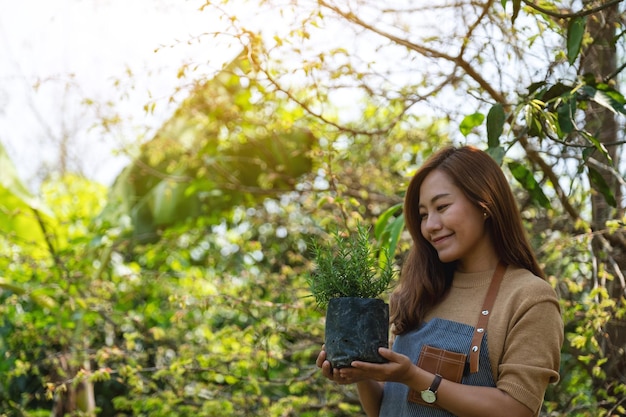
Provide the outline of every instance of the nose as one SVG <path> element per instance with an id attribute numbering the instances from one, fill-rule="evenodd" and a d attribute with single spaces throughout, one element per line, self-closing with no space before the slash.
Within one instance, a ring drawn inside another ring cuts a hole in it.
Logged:
<path id="1" fill-rule="evenodd" d="M 442 225 L 440 220 L 440 216 L 436 213 L 429 213 L 426 217 L 422 222 L 422 230 L 424 235 L 429 234 L 440 229 L 441 229 Z"/>

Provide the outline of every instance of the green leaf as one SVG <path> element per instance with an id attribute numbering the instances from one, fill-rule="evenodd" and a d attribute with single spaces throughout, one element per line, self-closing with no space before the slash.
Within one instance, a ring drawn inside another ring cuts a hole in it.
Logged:
<path id="1" fill-rule="evenodd" d="M 573 91 L 574 87 L 570 85 L 562 83 L 563 82 L 559 82 L 549 88 L 541 97 L 536 97 L 546 102 L 550 100 L 558 97 L 565 96 L 569 97 Z"/>
<path id="2" fill-rule="evenodd" d="M 528 191 L 531 198 L 544 208 L 550 208 L 551 206 L 550 201 L 543 192 L 539 184 L 535 179 L 531 171 L 521 164 L 516 162 L 511 162 L 507 165 L 515 179 L 521 184 L 524 189 Z"/>
<path id="3" fill-rule="evenodd" d="M 6 279 L 0 276 L 0 289 L 13 292 L 14 294 L 21 295 L 25 293 L 25 290 L 20 286 L 11 282 L 10 282 Z"/>
<path id="4" fill-rule="evenodd" d="M 615 113 L 619 113 L 626 114 L 626 107 L 625 109 L 626 100 L 623 95 L 608 86 L 608 85 L 602 83 L 595 85 L 586 85 L 581 88 L 581 92 L 591 100 Z"/>
<path id="5" fill-rule="evenodd" d="M 392 206 L 386 210 L 379 216 L 374 228 L 375 238 L 380 241 L 383 238 L 384 232 L 388 230 L 389 221 L 397 211 L 403 208 L 403 203 L 399 203 Z"/>
<path id="6" fill-rule="evenodd" d="M 484 122 L 485 116 L 481 113 L 476 112 L 472 114 L 465 117 L 460 124 L 459 128 L 462 134 L 466 137 L 475 127 L 479 126 Z"/>
<path id="7" fill-rule="evenodd" d="M 613 164 L 613 160 L 606 147 L 603 143 L 599 141 L 596 137 L 585 132 L 581 132 L 584 137 L 592 143 L 596 150 L 600 152 L 603 156 L 610 163 L 608 164 Z"/>
<path id="8" fill-rule="evenodd" d="M 513 0 L 513 14 L 511 20 L 512 24 L 514 24 L 516 19 L 517 19 L 519 12 L 521 8 L 521 0 Z"/>
<path id="9" fill-rule="evenodd" d="M 388 288 L 395 275 L 395 271 L 390 252 L 386 249 L 381 256 L 370 243 L 369 228 L 359 223 L 354 231 L 334 229 L 331 233 L 332 240 L 323 242 L 311 241 L 311 248 L 314 258 L 315 268 L 305 276 L 311 293 L 320 307 L 325 308 L 332 297 L 348 297 L 377 298 Z"/>
<path id="10" fill-rule="evenodd" d="M 610 97 L 605 93 L 599 90 L 596 90 L 595 94 L 593 95 L 592 100 L 593 101 L 602 106 L 608 109 L 614 113 L 617 113 L 617 110 L 613 104 Z"/>
<path id="11" fill-rule="evenodd" d="M 493 148 L 498 147 L 500 143 L 499 139 L 502 134 L 505 121 L 505 115 L 504 110 L 502 105 L 498 103 L 491 107 L 488 113 L 487 118 L 487 125 L 488 147 Z"/>
<path id="12" fill-rule="evenodd" d="M 485 151 L 499 164 L 497 165 L 502 165 L 503 159 L 504 159 L 505 151 L 503 147 L 501 146 L 497 146 L 499 147 L 489 148 Z"/>
<path id="13" fill-rule="evenodd" d="M 528 94 L 533 94 L 538 90 L 546 86 L 547 83 L 544 81 L 540 81 L 542 82 L 533 82 L 528 88 Z"/>
<path id="14" fill-rule="evenodd" d="M 390 235 L 389 244 L 389 254 L 392 255 L 394 254 L 400 237 L 405 225 L 404 214 L 399 215 L 390 225 L 389 230 L 389 237 Z"/>
<path id="15" fill-rule="evenodd" d="M 626 114 L 626 98 L 619 92 L 614 89 L 609 85 L 605 83 L 600 83 L 596 85 L 597 89 L 604 92 L 609 98 L 614 108 L 618 111 Z"/>
<path id="16" fill-rule="evenodd" d="M 615 207 L 617 206 L 616 200 L 614 195 L 612 191 L 602 175 L 596 170 L 590 167 L 588 167 L 590 181 L 595 187 L 604 197 L 606 201 L 610 206 Z"/>
<path id="17" fill-rule="evenodd" d="M 379 264 L 382 268 L 386 262 L 392 261 L 387 257 L 393 258 L 401 235 L 405 225 L 404 214 L 402 214 L 389 223 L 388 223 L 383 234 L 383 240 L 381 240 L 381 248 L 379 260 Z"/>
<path id="18" fill-rule="evenodd" d="M 386 256 L 393 257 L 405 223 L 404 220 L 404 215 L 401 213 L 398 217 L 391 220 L 394 214 L 403 209 L 403 203 L 398 203 L 388 209 L 379 216 L 374 228 L 375 236 L 379 243 L 381 251 L 380 252 L 379 262 L 382 266 L 383 262 L 387 262 Z"/>
<path id="19" fill-rule="evenodd" d="M 567 33 L 567 55 L 569 64 L 572 65 L 575 61 L 580 53 L 582 42 L 584 36 L 586 23 L 586 19 L 583 17 L 577 17 L 569 21 Z"/>
<path id="20" fill-rule="evenodd" d="M 560 137 L 561 137 L 570 133 L 574 130 L 574 116 L 577 108 L 576 105 L 576 100 L 572 99 L 568 99 L 562 101 L 557 107 L 557 111 L 558 121 L 560 129 Z"/>

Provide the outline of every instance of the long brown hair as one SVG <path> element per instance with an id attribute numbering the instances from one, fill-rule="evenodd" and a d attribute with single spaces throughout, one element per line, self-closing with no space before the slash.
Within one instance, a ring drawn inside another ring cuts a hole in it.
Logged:
<path id="1" fill-rule="evenodd" d="M 407 189 L 404 204 L 405 225 L 412 237 L 413 244 L 404 263 L 398 285 L 392 294 L 390 305 L 390 318 L 393 325 L 395 334 L 401 334 L 414 328 L 420 324 L 429 310 L 440 302 L 450 287 L 457 262 L 445 263 L 441 262 L 435 249 L 421 234 L 421 222 L 419 212 L 419 195 L 421 186 L 426 176 L 435 170 L 439 170 L 447 174 L 472 203 L 487 213 L 486 226 L 500 259 L 507 264 L 527 269 L 541 278 L 545 278 L 527 238 L 517 204 L 506 178 L 499 165 L 485 152 L 471 146 L 447 147 L 438 151 L 429 158 L 414 175 Z"/>

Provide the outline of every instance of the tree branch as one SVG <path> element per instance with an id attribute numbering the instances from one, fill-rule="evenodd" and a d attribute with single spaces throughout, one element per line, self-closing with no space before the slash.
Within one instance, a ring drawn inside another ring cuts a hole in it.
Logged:
<path id="1" fill-rule="evenodd" d="M 506 103 L 505 97 L 498 91 L 494 89 L 488 81 L 484 78 L 472 67 L 470 63 L 464 60 L 461 55 L 455 57 L 427 47 L 419 45 L 372 26 L 359 18 L 351 12 L 345 12 L 337 7 L 330 4 L 323 0 L 319 0 L 320 5 L 327 8 L 345 19 L 363 28 L 379 35 L 395 43 L 429 58 L 442 59 L 453 63 L 464 70 L 467 75 L 471 78 L 497 102 L 504 104 Z"/>
<path id="2" fill-rule="evenodd" d="M 617 76 L 619 74 L 625 69 L 626 69 L 626 62 L 624 63 L 614 71 L 603 79 L 604 82 L 606 83 Z"/>
<path id="3" fill-rule="evenodd" d="M 582 17 L 587 16 L 611 7 L 621 3 L 625 0 L 611 0 L 606 3 L 594 8 L 589 9 L 571 13 L 564 13 L 556 12 L 542 7 L 529 0 L 523 0 L 523 3 L 533 9 L 539 12 L 555 18 L 562 19 L 570 19 L 578 17 Z"/>
<path id="4" fill-rule="evenodd" d="M 305 112 L 326 124 L 334 127 L 340 131 L 357 135 L 359 134 L 368 135 L 378 135 L 385 134 L 395 126 L 415 103 L 421 100 L 413 100 L 406 103 L 403 109 L 390 121 L 388 125 L 380 129 L 372 130 L 365 130 L 350 128 L 343 124 L 329 119 L 319 112 L 314 111 L 309 105 L 295 96 L 292 92 L 287 89 L 282 87 L 280 83 L 262 66 L 252 46 L 248 46 L 248 58 L 258 71 L 264 74 L 267 79 L 277 91 L 284 93 L 289 99 L 300 106 Z M 436 88 L 440 89 L 444 87 L 449 79 Z M 248 32 L 251 37 L 255 34 Z"/>

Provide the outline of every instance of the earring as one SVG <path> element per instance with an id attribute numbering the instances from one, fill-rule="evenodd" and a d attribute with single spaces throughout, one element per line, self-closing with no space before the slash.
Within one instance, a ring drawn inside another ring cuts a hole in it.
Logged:
<path id="1" fill-rule="evenodd" d="M 483 217 L 486 219 L 488 215 L 486 211 L 484 212 L 483 213 Z"/>

